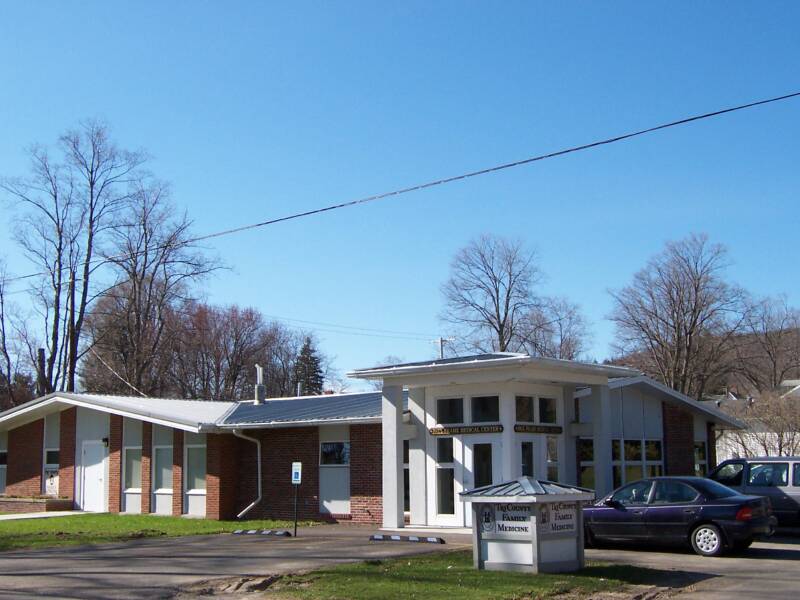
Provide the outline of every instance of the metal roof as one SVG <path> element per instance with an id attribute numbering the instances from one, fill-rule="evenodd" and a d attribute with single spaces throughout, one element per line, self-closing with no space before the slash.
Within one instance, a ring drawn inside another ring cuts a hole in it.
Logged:
<path id="1" fill-rule="evenodd" d="M 592 490 L 529 477 L 521 477 L 515 480 L 481 487 L 459 493 L 463 497 L 468 496 L 477 498 L 482 497 L 522 497 L 548 495 L 560 496 L 574 494 L 574 495 L 595 494 Z"/>
<path id="2" fill-rule="evenodd" d="M 220 427 L 228 428 L 243 427 L 282 426 L 308 423 L 309 424 L 323 422 L 380 422 L 382 415 L 382 391 L 320 395 L 289 398 L 269 399 L 260 404 L 249 402 L 240 403 L 219 423 Z M 405 393 L 404 404 L 407 403 L 407 393 Z"/>

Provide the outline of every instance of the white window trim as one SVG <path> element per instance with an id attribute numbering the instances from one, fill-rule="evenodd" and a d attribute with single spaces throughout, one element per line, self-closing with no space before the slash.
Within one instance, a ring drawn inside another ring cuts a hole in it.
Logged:
<path id="1" fill-rule="evenodd" d="M 318 466 L 322 468 L 350 468 L 350 457 L 349 450 L 350 440 L 335 439 L 320 441 L 319 445 Z M 322 448 L 323 444 L 335 444 L 337 443 L 344 444 L 348 446 L 348 462 L 341 464 L 322 464 Z"/>
<path id="2" fill-rule="evenodd" d="M 555 426 L 560 424 L 561 411 L 559 407 L 559 401 L 557 397 L 549 395 L 538 395 L 516 394 L 514 396 L 514 414 L 515 422 L 524 424 L 547 425 L 551 425 Z M 521 420 L 517 419 L 516 410 L 516 399 L 519 397 L 527 397 L 531 398 L 533 405 L 532 409 L 533 415 L 533 420 Z M 540 401 L 543 399 L 551 400 L 555 401 L 556 415 L 555 421 L 551 422 L 545 422 L 541 420 L 540 407 Z"/>
<path id="3" fill-rule="evenodd" d="M 487 393 L 485 394 L 477 394 L 471 395 L 467 398 L 468 400 L 466 408 L 468 408 L 469 412 L 468 416 L 470 421 L 465 421 L 465 423 L 482 426 L 487 425 L 496 425 L 501 423 L 501 407 L 500 409 L 501 397 L 499 393 Z M 472 401 L 476 398 L 496 398 L 498 407 L 498 421 L 475 421 L 473 416 L 472 405 Z"/>
<path id="4" fill-rule="evenodd" d="M 140 459 L 140 479 L 142 475 L 141 470 L 141 461 L 143 457 L 142 446 L 123 446 L 122 451 L 122 484 L 124 485 L 127 478 L 127 452 L 130 450 L 138 450 L 141 452 Z M 142 490 L 141 487 L 137 488 L 127 488 L 123 487 L 123 493 L 137 493 L 141 494 Z"/>
<path id="5" fill-rule="evenodd" d="M 409 475 L 409 487 L 410 485 L 410 463 L 404 461 L 402 466 L 404 474 L 404 481 L 405 479 L 405 472 L 408 471 Z M 410 445 L 410 440 L 403 440 L 402 443 L 404 447 L 407 443 L 409 447 L 409 461 L 410 459 L 410 454 L 411 450 Z M 410 515 L 410 510 L 408 511 L 404 510 L 405 515 Z M 405 456 L 405 448 L 402 448 L 403 454 Z M 410 489 L 409 494 L 410 496 Z M 405 494 L 405 489 L 404 492 Z"/>
<path id="6" fill-rule="evenodd" d="M 188 461 L 188 453 L 189 449 L 201 448 L 206 450 L 207 446 L 206 444 L 184 444 L 183 453 L 183 462 L 181 475 L 183 481 L 182 485 L 184 494 L 188 496 L 206 496 L 206 489 L 189 489 L 187 486 L 188 480 L 187 475 L 188 471 L 187 467 Z M 207 462 L 206 464 L 206 479 L 207 477 Z"/>
<path id="7" fill-rule="evenodd" d="M 434 464 L 434 476 L 435 496 L 434 511 L 437 516 L 448 517 L 456 517 L 458 514 L 458 501 L 454 500 L 454 513 L 443 513 L 439 512 L 439 503 L 441 499 L 438 496 L 438 469 L 449 469 L 453 471 L 454 487 L 457 481 L 456 474 L 456 441 L 455 436 L 436 436 L 435 439 L 433 452 Z M 438 454 L 438 439 L 451 439 L 453 446 L 452 460 L 448 462 L 440 462 Z"/>
<path id="8" fill-rule="evenodd" d="M 156 450 L 161 449 L 167 449 L 173 452 L 173 445 L 153 445 L 152 449 L 151 466 L 151 482 L 155 483 L 157 464 L 156 457 L 157 453 Z M 153 494 L 173 494 L 172 484 L 169 488 L 159 488 L 151 490 Z M 170 460 L 170 468 L 171 474 L 174 467 L 173 460 Z M 170 485 L 172 482 L 172 478 L 170 478 Z"/>
<path id="9" fill-rule="evenodd" d="M 466 411 L 471 410 L 471 405 L 468 401 L 467 403 L 468 397 L 448 394 L 433 397 L 433 405 L 435 412 L 431 414 L 431 415 L 436 426 L 441 427 L 454 427 L 468 424 L 467 416 L 472 416 Z M 439 400 L 460 400 L 462 404 L 462 421 L 458 423 L 440 423 L 438 419 L 438 404 Z"/>

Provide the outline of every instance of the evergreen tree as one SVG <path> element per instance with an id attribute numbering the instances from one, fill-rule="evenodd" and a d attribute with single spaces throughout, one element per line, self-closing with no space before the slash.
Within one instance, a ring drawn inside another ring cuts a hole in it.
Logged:
<path id="1" fill-rule="evenodd" d="M 310 337 L 307 336 L 295 363 L 294 370 L 295 392 L 298 382 L 301 386 L 301 395 L 315 395 L 322 394 L 324 379 L 321 366 L 321 361 L 314 346 Z"/>

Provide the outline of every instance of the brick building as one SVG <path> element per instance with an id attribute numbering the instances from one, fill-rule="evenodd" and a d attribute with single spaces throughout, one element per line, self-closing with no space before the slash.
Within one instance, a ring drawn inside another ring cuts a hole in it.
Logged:
<path id="1" fill-rule="evenodd" d="M 0 511 L 6 497 L 53 496 L 86 511 L 188 515 L 219 519 L 293 516 L 293 491 L 290 479 L 291 463 L 300 461 L 304 467 L 298 502 L 300 518 L 380 523 L 392 528 L 404 525 L 468 526 L 469 512 L 463 510 L 457 494 L 467 488 L 528 475 L 584 485 L 602 494 L 619 485 L 650 475 L 703 473 L 714 464 L 714 428 L 736 428 L 739 424 L 707 405 L 700 404 L 628 369 L 507 354 L 494 354 L 354 371 L 352 377 L 383 380 L 383 391 L 233 402 L 215 402 L 60 393 L 45 396 L 0 414 L 0 495 Z"/>

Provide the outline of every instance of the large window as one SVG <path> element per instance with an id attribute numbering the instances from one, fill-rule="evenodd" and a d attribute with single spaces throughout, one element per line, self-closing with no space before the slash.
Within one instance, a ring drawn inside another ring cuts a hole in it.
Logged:
<path id="1" fill-rule="evenodd" d="M 454 495 L 455 491 L 454 482 L 454 459 L 453 438 L 437 438 L 436 472 L 437 500 L 437 510 L 438 514 L 447 515 L 451 515 L 455 514 L 455 499 Z"/>
<path id="2" fill-rule="evenodd" d="M 410 473 L 409 468 L 410 446 L 409 440 L 403 440 L 403 465 L 404 487 L 404 512 L 410 512 Z"/>
<path id="3" fill-rule="evenodd" d="M 463 411 L 463 398 L 437 399 L 437 422 L 440 424 L 458 424 L 464 422 Z"/>
<path id="4" fill-rule="evenodd" d="M 325 466 L 345 466 L 349 465 L 350 453 L 350 442 L 322 442 L 320 446 L 320 465 Z"/>
<path id="5" fill-rule="evenodd" d="M 547 475 L 547 479 L 554 482 L 558 481 L 558 436 L 547 436 L 546 440 L 546 453 Z"/>
<path id="6" fill-rule="evenodd" d="M 577 449 L 579 464 L 579 486 L 591 489 L 594 489 L 595 485 L 594 452 L 594 448 L 593 439 L 589 438 L 580 438 L 577 442 Z"/>
<path id="7" fill-rule="evenodd" d="M 783 487 L 788 485 L 788 477 L 789 467 L 788 463 L 751 463 L 748 482 L 748 486 L 759 487 Z"/>
<path id="8" fill-rule="evenodd" d="M 538 399 L 539 405 L 539 422 L 543 424 L 555 424 L 557 421 L 556 399 L 552 398 L 541 397 Z"/>
<path id="9" fill-rule="evenodd" d="M 642 478 L 659 476 L 663 474 L 663 457 L 661 440 L 647 440 L 616 439 L 612 441 L 612 468 L 613 484 L 615 488 L 627 483 L 633 482 Z"/>
<path id="10" fill-rule="evenodd" d="M 522 476 L 534 477 L 534 443 L 531 441 L 526 441 L 521 443 L 521 466 Z"/>
<path id="11" fill-rule="evenodd" d="M 499 398 L 496 396 L 486 396 L 482 397 L 471 397 L 472 419 L 472 423 L 499 422 Z"/>
<path id="12" fill-rule="evenodd" d="M 142 448 L 125 447 L 124 450 L 124 491 L 141 491 L 141 470 Z"/>
<path id="13" fill-rule="evenodd" d="M 153 484 L 154 492 L 161 493 L 171 492 L 173 485 L 172 478 L 173 450 L 172 446 L 154 446 L 153 451 Z"/>
<path id="14" fill-rule="evenodd" d="M 516 396 L 515 400 L 516 408 L 516 421 L 524 423 L 553 424 L 557 424 L 557 402 L 555 398 L 524 396 Z"/>
<path id="15" fill-rule="evenodd" d="M 516 406 L 516 422 L 523 422 L 534 423 L 534 398 L 530 396 L 517 396 L 515 400 Z"/>
<path id="16" fill-rule="evenodd" d="M 206 452 L 205 435 L 201 434 L 185 433 L 185 474 L 184 483 L 186 492 L 205 492 L 206 488 Z"/>

